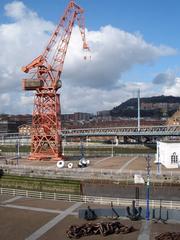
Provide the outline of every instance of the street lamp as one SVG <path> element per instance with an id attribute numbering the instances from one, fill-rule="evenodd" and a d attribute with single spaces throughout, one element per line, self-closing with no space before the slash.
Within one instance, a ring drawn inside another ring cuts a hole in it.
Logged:
<path id="1" fill-rule="evenodd" d="M 112 145 L 111 152 L 111 156 L 112 158 L 114 154 L 113 153 L 113 142 L 112 140 Z"/>
<path id="2" fill-rule="evenodd" d="M 150 163 L 151 159 L 149 155 L 148 155 L 146 159 L 147 163 L 147 175 L 146 190 L 146 220 L 149 221 L 150 217 L 150 210 L 149 206 L 150 190 L 150 166 L 151 168 Z"/>
<path id="3" fill-rule="evenodd" d="M 19 153 L 19 147 L 20 143 L 19 142 L 19 138 L 16 142 L 16 152 L 17 164 L 18 166 L 19 160 L 19 155 L 20 151 Z"/>
<path id="4" fill-rule="evenodd" d="M 64 157 L 64 140 L 62 143 L 62 154 Z"/>

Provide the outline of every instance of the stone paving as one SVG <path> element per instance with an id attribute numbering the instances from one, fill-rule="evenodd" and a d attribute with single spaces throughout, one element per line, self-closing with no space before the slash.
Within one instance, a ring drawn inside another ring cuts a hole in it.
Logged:
<path id="1" fill-rule="evenodd" d="M 86 221 L 78 218 L 78 209 L 86 207 L 88 205 L 80 203 L 59 201 L 49 200 L 40 200 L 28 198 L 10 196 L 6 195 L 0 195 L 0 227 L 1 239 L 10 240 L 37 240 L 35 239 L 44 240 L 69 240 L 66 236 L 66 231 L 69 225 L 76 224 L 82 224 L 86 222 Z M 128 226 L 132 225 L 138 230 L 130 234 L 124 235 L 116 235 L 116 234 L 104 237 L 100 236 L 82 237 L 81 240 L 99 240 L 103 239 L 108 240 L 116 240 L 120 239 L 125 240 L 153 240 L 155 236 L 163 232 L 168 231 L 179 231 L 180 223 L 169 223 L 165 224 L 155 223 L 150 222 L 147 224 L 145 220 L 136 222 L 132 222 L 125 218 L 119 219 L 123 224 Z M 95 222 L 104 221 L 110 221 L 113 219 L 99 219 Z M 94 205 L 92 203 L 91 207 L 100 207 L 98 204 Z M 100 206 L 102 207 L 107 207 L 109 206 Z"/>

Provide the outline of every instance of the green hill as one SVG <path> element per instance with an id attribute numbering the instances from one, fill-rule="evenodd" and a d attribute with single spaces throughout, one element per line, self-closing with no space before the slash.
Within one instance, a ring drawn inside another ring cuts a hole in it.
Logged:
<path id="1" fill-rule="evenodd" d="M 161 95 L 163 96 L 156 96 L 144 98 L 141 98 L 140 103 L 141 101 L 141 117 L 147 117 L 156 118 L 169 117 L 173 115 L 179 108 L 180 104 L 180 97 L 169 96 L 165 96 Z M 111 115 L 114 117 L 121 117 L 136 118 L 137 116 L 138 101 L 137 98 L 132 98 L 113 108 L 111 111 Z"/>

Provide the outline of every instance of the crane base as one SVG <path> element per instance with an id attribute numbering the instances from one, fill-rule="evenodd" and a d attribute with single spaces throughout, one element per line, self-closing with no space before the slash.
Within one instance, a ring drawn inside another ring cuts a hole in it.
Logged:
<path id="1" fill-rule="evenodd" d="M 41 155 L 37 154 L 39 155 L 30 155 L 28 158 L 28 160 L 37 161 L 57 161 L 55 162 L 62 160 L 64 160 L 64 156 L 57 157 L 53 156 Z"/>

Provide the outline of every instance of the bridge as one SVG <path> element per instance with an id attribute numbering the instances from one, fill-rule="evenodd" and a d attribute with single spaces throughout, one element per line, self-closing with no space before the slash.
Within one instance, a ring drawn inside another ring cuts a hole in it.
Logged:
<path id="1" fill-rule="evenodd" d="M 149 137 L 168 136 L 180 136 L 180 126 L 145 126 L 147 127 L 142 127 L 139 129 L 136 127 L 119 127 L 101 128 L 97 128 L 67 129 L 63 129 L 62 132 L 62 136 L 65 137 L 77 137 L 104 136 L 121 136 L 138 137 L 136 136 Z"/>
<path id="2" fill-rule="evenodd" d="M 85 137 L 91 137 L 106 136 L 119 137 L 117 136 L 126 137 L 132 137 L 130 138 L 141 137 L 149 138 L 158 137 L 167 137 L 165 136 L 174 137 L 180 137 L 180 126 L 145 126 L 147 127 L 142 127 L 139 129 L 136 127 L 121 127 L 99 128 L 93 128 L 71 129 L 63 129 L 61 133 L 63 138 Z M 1 132 L 0 137 L 0 144 L 9 143 L 16 143 L 17 139 L 21 141 L 25 144 L 29 144 L 30 140 L 30 136 L 26 135 L 21 135 L 18 133 L 10 133 L 2 134 Z"/>

